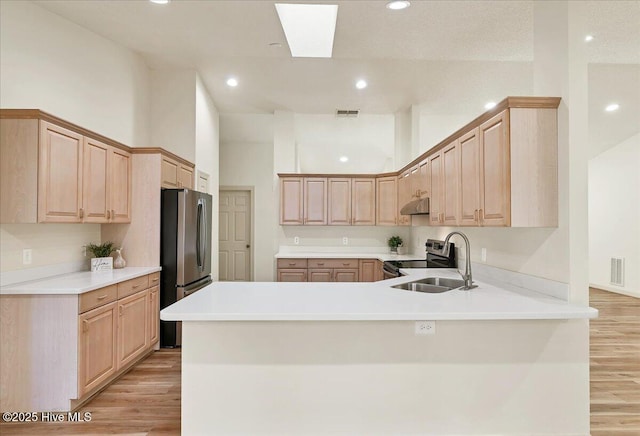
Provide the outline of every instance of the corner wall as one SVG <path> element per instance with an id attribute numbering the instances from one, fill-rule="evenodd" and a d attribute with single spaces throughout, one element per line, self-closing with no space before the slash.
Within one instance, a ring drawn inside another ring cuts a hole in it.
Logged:
<path id="1" fill-rule="evenodd" d="M 589 161 L 589 280 L 591 286 L 640 297 L 640 220 L 640 134 L 636 134 L 614 147 L 597 156 Z M 611 257 L 624 258 L 625 269 L 624 286 L 610 284 L 610 261 Z"/>

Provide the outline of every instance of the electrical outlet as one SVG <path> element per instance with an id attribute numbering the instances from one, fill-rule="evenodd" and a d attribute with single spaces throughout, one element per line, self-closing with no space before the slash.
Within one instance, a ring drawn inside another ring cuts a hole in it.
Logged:
<path id="1" fill-rule="evenodd" d="M 486 262 L 487 254 L 487 249 L 485 248 L 481 248 L 481 258 L 482 262 Z"/>
<path id="2" fill-rule="evenodd" d="M 348 237 L 343 237 L 342 240 L 343 245 L 348 245 Z"/>
<path id="3" fill-rule="evenodd" d="M 294 245 L 299 245 L 300 241 L 300 238 L 297 236 L 295 236 L 294 239 Z"/>
<path id="4" fill-rule="evenodd" d="M 436 331 L 436 321 L 415 321 L 415 335 L 435 335 Z"/>
<path id="5" fill-rule="evenodd" d="M 22 254 L 22 261 L 23 265 L 28 265 L 32 263 L 32 250 L 30 249 L 23 249 Z"/>

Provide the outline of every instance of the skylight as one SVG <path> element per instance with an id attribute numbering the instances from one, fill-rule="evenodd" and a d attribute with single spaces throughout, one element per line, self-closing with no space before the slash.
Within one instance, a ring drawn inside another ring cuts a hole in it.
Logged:
<path id="1" fill-rule="evenodd" d="M 297 4 L 275 4 L 280 21 L 293 57 L 331 58 L 332 54 L 338 7 L 337 5 Z"/>

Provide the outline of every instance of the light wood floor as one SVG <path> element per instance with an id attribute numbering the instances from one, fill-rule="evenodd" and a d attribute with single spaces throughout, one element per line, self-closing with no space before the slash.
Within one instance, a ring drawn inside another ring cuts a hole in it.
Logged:
<path id="1" fill-rule="evenodd" d="M 591 373 L 591 435 L 596 436 L 640 436 L 640 299 L 620 295 L 598 290 L 590 289 L 590 305 L 600 311 L 599 318 L 591 321 L 590 333 Z M 154 435 L 180 435 L 180 350 L 160 350 L 146 359 L 87 404 L 81 411 L 92 411 L 92 421 L 88 423 L 41 424 L 0 424 L 0 435 L 79 435 L 117 434 Z"/>

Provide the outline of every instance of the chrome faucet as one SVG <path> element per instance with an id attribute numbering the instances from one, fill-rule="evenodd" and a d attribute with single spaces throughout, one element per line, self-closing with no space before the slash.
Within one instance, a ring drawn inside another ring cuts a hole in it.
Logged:
<path id="1" fill-rule="evenodd" d="M 449 243 L 450 237 L 456 234 L 460 236 L 464 239 L 466 247 L 466 258 L 465 273 L 461 274 L 465 284 L 461 289 L 469 290 L 478 286 L 472 284 L 472 277 L 470 255 L 470 244 L 467 236 L 460 232 L 454 231 L 447 235 L 444 241 L 444 246 L 442 250 L 443 256 L 449 256 L 450 247 Z"/>

